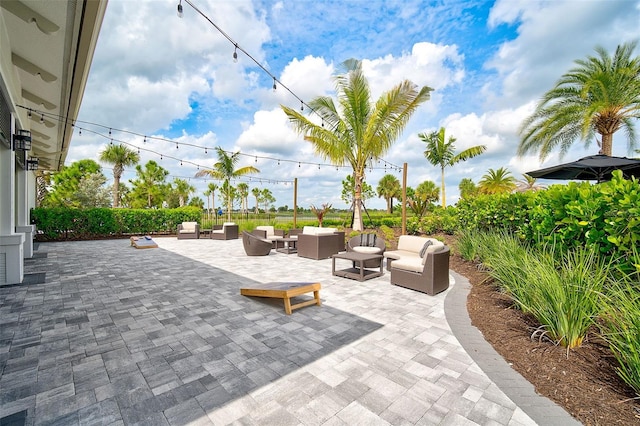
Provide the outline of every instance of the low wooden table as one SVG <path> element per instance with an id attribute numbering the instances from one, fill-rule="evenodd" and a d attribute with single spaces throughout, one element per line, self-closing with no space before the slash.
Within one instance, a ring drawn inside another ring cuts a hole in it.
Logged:
<path id="1" fill-rule="evenodd" d="M 332 275 L 363 281 L 384 275 L 383 268 L 382 255 L 378 254 L 369 254 L 354 252 L 345 252 L 332 255 Z M 343 259 L 352 262 L 353 267 L 336 271 L 336 259 Z M 364 263 L 365 261 L 380 259 L 380 266 L 379 271 L 364 268 Z"/>
<path id="2" fill-rule="evenodd" d="M 241 295 L 248 296 L 275 298 L 280 298 L 284 300 L 284 306 L 286 314 L 291 315 L 293 310 L 312 305 L 321 305 L 320 295 L 319 294 L 321 287 L 321 283 L 303 282 L 270 282 L 261 284 L 256 283 L 252 287 L 240 288 Z M 292 305 L 290 298 L 297 296 L 313 292 L 314 298 L 309 300 Z"/>

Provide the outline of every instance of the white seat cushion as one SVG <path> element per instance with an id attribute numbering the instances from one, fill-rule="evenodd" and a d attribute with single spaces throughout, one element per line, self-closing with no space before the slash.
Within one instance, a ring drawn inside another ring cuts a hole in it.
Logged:
<path id="1" fill-rule="evenodd" d="M 197 222 L 182 222 L 182 228 L 181 232 L 188 233 L 194 233 L 196 228 Z"/>
<path id="2" fill-rule="evenodd" d="M 420 257 L 410 258 L 404 258 L 405 257 L 392 261 L 391 268 L 400 269 L 415 272 L 423 272 L 424 266 L 421 261 Z"/>
<path id="3" fill-rule="evenodd" d="M 381 249 L 377 247 L 357 246 L 352 248 L 354 252 L 355 252 L 367 254 L 377 254 L 381 252 Z"/>

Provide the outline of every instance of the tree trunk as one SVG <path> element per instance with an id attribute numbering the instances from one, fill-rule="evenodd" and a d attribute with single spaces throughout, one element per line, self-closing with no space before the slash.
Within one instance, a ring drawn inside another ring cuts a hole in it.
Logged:
<path id="1" fill-rule="evenodd" d="M 441 181 L 442 201 L 442 207 L 445 208 L 446 208 L 446 195 L 445 191 L 444 168 L 443 166 L 441 169 Z"/>
<path id="2" fill-rule="evenodd" d="M 612 151 L 613 133 L 609 133 L 607 134 L 603 134 L 602 137 L 602 142 L 601 153 L 607 156 L 612 156 Z"/>
<path id="3" fill-rule="evenodd" d="M 362 182 L 363 177 L 360 173 L 354 172 L 354 187 L 355 191 L 354 196 L 354 216 L 353 231 L 363 231 L 363 223 L 361 211 Z"/>
<path id="4" fill-rule="evenodd" d="M 113 196 L 113 208 L 118 208 L 119 206 L 119 177 L 114 177 Z"/>
<path id="5" fill-rule="evenodd" d="M 387 214 L 391 214 L 392 212 L 392 203 L 392 197 L 388 197 L 386 198 L 387 206 Z"/>

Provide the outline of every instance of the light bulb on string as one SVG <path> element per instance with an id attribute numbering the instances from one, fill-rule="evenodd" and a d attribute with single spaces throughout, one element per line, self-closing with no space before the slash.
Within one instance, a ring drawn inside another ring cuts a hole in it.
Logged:
<path id="1" fill-rule="evenodd" d="M 300 168 L 301 167 L 301 163 L 299 161 L 298 167 Z"/>
<path id="2" fill-rule="evenodd" d="M 179 145 L 176 141 L 176 149 L 179 149 Z"/>
<path id="3" fill-rule="evenodd" d="M 144 136 L 143 143 L 146 144 L 147 140 L 146 136 Z"/>
<path id="4" fill-rule="evenodd" d="M 276 79 L 277 78 L 273 77 L 273 91 L 275 92 L 277 90 Z"/>
<path id="5" fill-rule="evenodd" d="M 80 127 L 79 132 L 79 136 L 82 136 L 82 130 Z"/>
<path id="6" fill-rule="evenodd" d="M 32 115 L 31 109 L 29 109 L 28 111 L 28 115 L 27 113 L 29 119 L 31 119 Z"/>
<path id="7" fill-rule="evenodd" d="M 109 135 L 111 138 L 112 134 L 112 130 L 113 129 L 109 128 Z"/>
<path id="8" fill-rule="evenodd" d="M 140 150 L 138 146 L 137 151 L 137 153 L 140 154 Z"/>
<path id="9" fill-rule="evenodd" d="M 278 166 L 280 166 L 280 160 L 278 160 L 277 163 Z"/>
<path id="10" fill-rule="evenodd" d="M 180 0 L 178 5 L 177 8 L 177 16 L 180 18 L 184 17 L 183 16 L 183 7 Z"/>
<path id="11" fill-rule="evenodd" d="M 163 156 L 161 153 L 160 158 L 162 160 L 163 160 Z"/>
<path id="12" fill-rule="evenodd" d="M 236 63 L 238 62 L 238 57 L 237 50 L 238 46 L 236 42 L 234 49 L 233 56 L 233 62 Z"/>
<path id="13" fill-rule="evenodd" d="M 208 154 L 207 148 L 205 146 L 204 153 L 207 154 Z"/>
<path id="14" fill-rule="evenodd" d="M 44 124 L 44 114 L 42 114 L 40 120 L 40 124 Z"/>
<path id="15" fill-rule="evenodd" d="M 255 158 L 255 159 L 256 164 L 258 160 L 257 159 L 257 155 Z"/>
<path id="16" fill-rule="evenodd" d="M 181 159 L 180 164 L 180 166 L 183 166 L 183 163 Z"/>
<path id="17" fill-rule="evenodd" d="M 300 110 L 303 111 L 304 111 L 304 104 L 302 100 L 301 102 L 301 106 Z"/>

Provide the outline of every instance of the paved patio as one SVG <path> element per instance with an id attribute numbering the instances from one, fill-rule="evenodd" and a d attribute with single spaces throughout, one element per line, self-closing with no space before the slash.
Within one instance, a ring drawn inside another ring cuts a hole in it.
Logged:
<path id="1" fill-rule="evenodd" d="M 151 425 L 224 424 L 261 425 L 489 425 L 578 424 L 560 407 L 541 397 L 490 348 L 469 321 L 464 305 L 469 282 L 453 272 L 451 289 L 435 297 L 390 285 L 388 273 L 364 283 L 331 276 L 331 260 L 317 261 L 274 252 L 266 257 L 246 257 L 240 241 L 156 239 L 160 248 L 139 250 L 129 247 L 129 240 L 92 241 L 38 244 L 35 256 L 25 262 L 25 283 L 0 289 L 0 423 L 38 425 L 147 424 Z M 309 306 L 285 315 L 282 301 L 241 296 L 239 288 L 256 281 L 320 281 L 323 306 Z"/>

